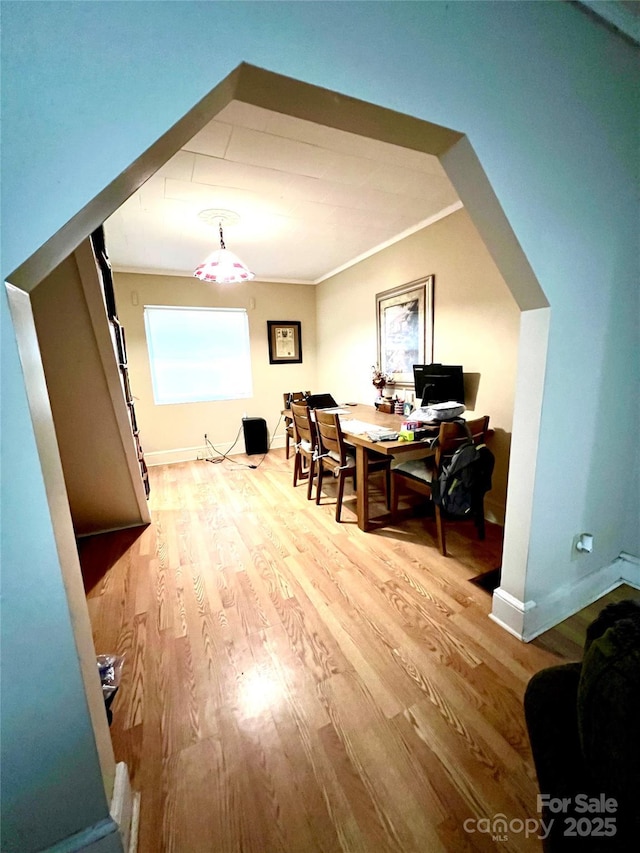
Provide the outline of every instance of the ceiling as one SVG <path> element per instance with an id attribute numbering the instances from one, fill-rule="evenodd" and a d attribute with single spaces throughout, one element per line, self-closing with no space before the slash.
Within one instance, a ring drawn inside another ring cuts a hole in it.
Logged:
<path id="1" fill-rule="evenodd" d="M 313 284 L 461 207 L 456 193 L 437 157 L 236 101 L 231 101 L 222 111 L 115 212 L 104 224 L 110 259 L 114 270 L 189 275 L 219 243 L 217 218 L 209 225 L 197 215 L 205 209 L 230 210 L 239 216 L 238 224 L 223 224 L 226 247 L 238 255 L 259 279 Z"/>
<path id="2" fill-rule="evenodd" d="M 218 220 L 206 224 L 197 214 L 206 209 L 233 211 L 238 222 L 224 222 L 225 245 L 238 255 L 260 280 L 314 284 L 463 206 L 436 156 L 276 112 L 234 99 L 105 222 L 110 259 L 114 270 L 191 276 L 194 269 L 219 245 Z M 579 6 L 637 42 L 640 3 L 597 3 L 584 1 Z"/>

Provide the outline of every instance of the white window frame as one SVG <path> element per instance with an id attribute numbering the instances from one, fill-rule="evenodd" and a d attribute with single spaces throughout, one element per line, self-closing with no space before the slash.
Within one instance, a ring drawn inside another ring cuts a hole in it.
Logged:
<path id="1" fill-rule="evenodd" d="M 144 305 L 144 320 L 154 400 L 156 405 L 180 404 L 249 398 L 253 396 L 251 354 L 248 315 L 246 309 L 178 306 Z M 180 349 L 176 354 L 176 331 L 182 328 L 182 336 L 177 339 Z"/>

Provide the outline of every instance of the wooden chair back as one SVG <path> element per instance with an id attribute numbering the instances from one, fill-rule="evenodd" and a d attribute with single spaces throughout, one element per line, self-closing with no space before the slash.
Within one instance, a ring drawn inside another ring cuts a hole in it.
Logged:
<path id="1" fill-rule="evenodd" d="M 286 414 L 284 416 L 285 432 L 285 453 L 286 459 L 289 459 L 290 453 L 290 443 L 294 436 L 293 419 L 290 415 Z M 291 402 L 302 402 L 309 395 L 309 391 L 301 392 L 287 392 L 283 393 L 283 398 L 284 408 L 287 409 Z"/>
<path id="2" fill-rule="evenodd" d="M 336 521 L 340 521 L 345 481 L 347 477 L 356 478 L 357 472 L 353 449 L 349 454 L 338 414 L 317 409 L 314 410 L 318 443 L 319 455 L 317 461 L 317 473 L 318 479 L 316 495 L 316 503 L 320 504 L 324 469 L 331 471 L 338 480 L 338 489 L 336 503 Z M 382 471 L 385 473 L 385 492 L 387 505 L 389 509 L 390 492 L 390 473 L 391 457 L 373 453 L 368 455 L 367 468 L 369 474 Z"/>
<path id="3" fill-rule="evenodd" d="M 455 422 L 442 422 L 440 425 L 433 476 L 438 476 L 444 465 L 461 445 L 467 442 L 470 434 L 475 445 L 485 443 L 489 426 L 489 416 L 483 416 L 466 421 L 467 430 L 462 424 Z M 430 479 L 421 480 L 396 468 L 392 473 L 392 487 L 391 508 L 393 517 L 397 514 L 399 491 L 401 487 L 410 492 L 415 492 L 432 498 Z M 436 504 L 435 509 L 436 526 L 439 549 L 443 556 L 447 556 L 445 528 L 445 522 L 440 507 Z M 477 505 L 470 516 L 476 527 L 479 539 L 484 539 L 485 532 L 483 495 L 479 495 Z"/>
<path id="4" fill-rule="evenodd" d="M 305 400 L 310 393 L 309 391 L 299 391 L 297 392 L 287 392 L 283 393 L 283 400 L 284 408 L 288 408 L 289 402 L 299 403 Z"/>
<path id="5" fill-rule="evenodd" d="M 293 418 L 294 433 L 296 444 L 300 444 L 303 441 L 307 442 L 314 449 L 316 442 L 315 431 L 313 423 L 310 417 L 309 407 L 303 403 L 291 403 L 291 411 Z"/>
<path id="6" fill-rule="evenodd" d="M 308 406 L 303 403 L 291 403 L 291 410 L 296 448 L 293 477 L 293 486 L 295 487 L 299 480 L 307 480 L 307 499 L 311 499 L 312 488 L 316 470 L 315 455 L 317 442 L 314 424 L 310 417 Z"/>
<path id="7" fill-rule="evenodd" d="M 332 453 L 338 458 L 333 460 L 330 456 L 328 460 L 330 467 L 332 467 L 331 462 L 334 462 L 336 467 L 345 465 L 347 453 L 341 426 L 338 414 L 316 409 L 314 412 L 315 416 L 319 449 L 322 455 Z"/>
<path id="8" fill-rule="evenodd" d="M 443 462 L 450 458 L 460 446 L 468 440 L 470 434 L 475 445 L 485 443 L 490 419 L 487 415 L 466 421 L 468 432 L 464 428 L 462 424 L 454 421 L 441 423 L 436 454 L 436 465 L 439 471 Z"/>

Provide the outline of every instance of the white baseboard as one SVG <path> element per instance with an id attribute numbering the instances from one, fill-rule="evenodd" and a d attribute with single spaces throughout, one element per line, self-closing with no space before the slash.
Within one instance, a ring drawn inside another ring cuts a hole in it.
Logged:
<path id="1" fill-rule="evenodd" d="M 128 853 L 137 853 L 138 844 L 140 813 L 141 795 L 139 792 L 134 792 L 133 797 L 132 812 L 130 836 L 129 842 Z"/>
<path id="2" fill-rule="evenodd" d="M 176 448 L 168 450 L 149 452 L 145 451 L 144 456 L 146 464 L 150 467 L 154 466 L 170 464 L 176 464 L 182 462 L 204 459 L 209 455 L 209 449 L 204 446 L 195 446 L 191 447 Z"/>
<path id="3" fill-rule="evenodd" d="M 507 631 L 525 642 L 529 642 L 541 634 L 624 583 L 640 590 L 640 558 L 622 552 L 619 557 L 610 564 L 590 573 L 571 585 L 565 585 L 536 601 L 531 600 L 524 602 L 499 587 L 494 591 L 492 609 L 490 618 Z"/>
<path id="4" fill-rule="evenodd" d="M 130 783 L 127 765 L 123 762 L 119 762 L 116 766 L 115 780 L 110 812 L 112 818 L 118 825 L 124 850 L 128 851 L 130 847 L 134 807 L 134 797 Z"/>
<path id="5" fill-rule="evenodd" d="M 525 633 L 525 620 L 527 612 L 537 606 L 534 601 L 524 602 L 499 587 L 493 592 L 492 611 L 488 616 L 507 631 L 523 641 Z"/>
<path id="6" fill-rule="evenodd" d="M 176 464 L 189 461 L 203 460 L 215 454 L 208 446 L 194 446 L 160 451 L 145 452 L 145 461 L 148 467 L 171 464 Z M 221 452 L 231 456 L 244 454 L 244 444 L 240 449 L 236 447 L 230 454 L 228 449 L 233 442 L 216 442 L 215 447 Z M 269 449 L 283 448 L 285 444 L 285 434 L 274 436 Z"/>

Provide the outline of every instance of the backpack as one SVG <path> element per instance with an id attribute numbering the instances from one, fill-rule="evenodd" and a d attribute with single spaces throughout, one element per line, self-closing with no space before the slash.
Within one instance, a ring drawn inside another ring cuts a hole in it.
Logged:
<path id="1" fill-rule="evenodd" d="M 459 518 L 470 517 L 485 492 L 491 489 L 491 478 L 496 458 L 484 443 L 477 446 L 470 440 L 457 448 L 448 463 L 444 464 L 439 475 L 432 483 L 432 495 L 434 503 L 441 507 L 448 515 Z"/>

